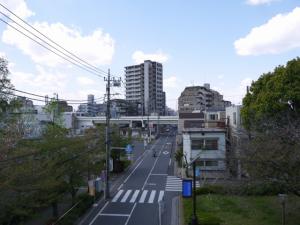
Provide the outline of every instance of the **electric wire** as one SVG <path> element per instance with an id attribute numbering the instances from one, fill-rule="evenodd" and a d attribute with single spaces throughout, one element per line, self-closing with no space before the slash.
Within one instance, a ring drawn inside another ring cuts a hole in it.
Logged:
<path id="1" fill-rule="evenodd" d="M 0 21 L 1 21 L 9 26 L 20 33 L 28 38 L 41 46 L 46 49 L 50 51 L 56 55 L 60 57 L 74 65 L 82 69 L 99 77 L 101 77 L 103 78 L 104 76 L 97 73 L 91 70 L 86 68 L 87 67 L 81 66 L 81 65 L 74 62 L 64 56 L 60 54 L 59 54 L 46 46 L 41 43 L 33 38 L 26 34 L 22 31 L 15 27 L 11 24 L 1 18 L 0 17 Z"/>
<path id="2" fill-rule="evenodd" d="M 52 43 L 62 49 L 74 58 L 81 61 L 86 65 L 96 71 L 100 73 L 104 73 L 105 75 L 109 74 L 107 72 L 89 63 L 85 60 L 81 58 L 75 54 L 65 48 L 61 45 L 56 42 L 52 39 L 48 37 L 37 29 L 24 20 L 16 14 L 11 10 L 5 6 L 1 3 L 0 2 L 0 6 L 7 10 L 7 11 L 13 15 L 29 27 L 45 38 Z M 17 24 L 27 31 L 33 34 L 33 33 L 29 31 L 17 22 L 11 18 L 7 15 L 1 12 L 2 16 L 3 14 L 4 16 Z M 34 35 L 44 42 L 56 49 L 55 47 L 39 37 L 35 35 Z M 66 55 L 65 52 L 64 54 Z"/>

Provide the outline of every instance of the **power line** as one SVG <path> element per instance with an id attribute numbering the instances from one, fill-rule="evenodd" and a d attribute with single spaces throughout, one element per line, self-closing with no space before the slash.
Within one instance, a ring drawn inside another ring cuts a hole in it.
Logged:
<path id="1" fill-rule="evenodd" d="M 46 46 L 41 43 L 33 38 L 26 34 L 22 31 L 12 25 L 1 18 L 0 19 L 1 21 L 17 31 L 31 40 L 35 42 L 44 48 L 50 51 L 56 55 L 60 57 L 74 65 L 88 72 L 100 77 L 106 77 L 104 76 L 99 74 L 89 69 L 74 62 L 60 54 L 59 54 Z"/>
<path id="2" fill-rule="evenodd" d="M 100 73 L 105 73 L 103 74 L 107 75 L 107 72 L 89 63 L 85 60 L 79 57 L 75 54 L 71 52 L 50 38 L 45 35 L 27 22 L 13 12 L 5 6 L 4 5 L 0 3 L 0 7 L 1 6 L 17 18 L 25 24 L 41 35 L 41 36 L 45 38 L 52 43 L 62 49 L 70 55 L 68 56 L 69 58 L 71 54 L 73 60 L 77 59 L 78 60 L 79 60 L 85 64 L 85 66 L 87 66 Z M 60 50 L 57 49 L 57 48 L 50 44 L 46 41 L 37 36 L 31 32 L 29 31 L 17 22 L 5 14 L 1 12 L 1 14 L 2 14 L 6 17 L 20 26 L 24 29 L 32 34 L 44 42 L 51 46 L 65 55 L 67 55 Z"/>
<path id="3" fill-rule="evenodd" d="M 20 90 L 13 88 L 7 87 L 3 85 L 0 87 L 3 87 L 7 89 L 11 90 L 25 94 L 32 95 L 32 96 L 44 98 L 48 96 L 49 95 L 40 95 L 33 93 Z M 78 100 L 62 99 L 58 99 L 58 101 L 62 101 L 77 102 L 88 102 L 88 100 Z M 104 97 L 102 97 L 94 99 L 95 100 L 103 100 Z"/>
<path id="4" fill-rule="evenodd" d="M 37 101 L 45 103 L 45 100 L 39 99 L 34 98 L 25 96 L 18 95 L 11 93 L 0 91 L 0 93 L 9 95 L 22 98 L 24 97 L 30 100 Z M 88 104 L 88 102 L 69 102 L 65 101 L 69 104 L 74 104 L 72 105 L 77 104 Z M 60 101 L 59 99 L 58 101 Z"/>

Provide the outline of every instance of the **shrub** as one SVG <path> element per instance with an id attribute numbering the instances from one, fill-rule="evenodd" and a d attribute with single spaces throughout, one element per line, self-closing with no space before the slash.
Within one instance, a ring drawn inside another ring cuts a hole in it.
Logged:
<path id="1" fill-rule="evenodd" d="M 215 194 L 227 194 L 226 188 L 224 186 L 218 185 L 206 185 L 202 187 L 196 189 L 196 195 Z"/>

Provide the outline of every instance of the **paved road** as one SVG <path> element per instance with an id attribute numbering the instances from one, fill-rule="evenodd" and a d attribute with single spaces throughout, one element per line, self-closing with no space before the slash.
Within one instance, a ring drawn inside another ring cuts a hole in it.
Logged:
<path id="1" fill-rule="evenodd" d="M 180 194 L 181 188 L 181 180 L 173 176 L 173 161 L 172 156 L 174 152 L 173 145 L 175 140 L 175 136 L 163 136 L 158 139 L 143 153 L 138 155 L 134 167 L 125 174 L 124 179 L 119 183 L 114 192 L 111 199 L 102 206 L 97 209 L 97 212 L 85 220 L 82 224 L 93 225 L 154 225 L 159 224 L 159 207 L 158 202 L 163 199 L 165 210 L 162 219 L 162 224 L 167 225 L 171 224 L 172 199 Z M 153 151 L 156 151 L 156 157 L 153 157 Z"/>

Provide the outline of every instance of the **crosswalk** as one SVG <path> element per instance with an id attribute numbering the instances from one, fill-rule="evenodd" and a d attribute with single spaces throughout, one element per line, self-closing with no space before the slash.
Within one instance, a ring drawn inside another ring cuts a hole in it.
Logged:
<path id="1" fill-rule="evenodd" d="M 166 189 L 164 190 L 168 191 L 181 192 L 182 190 L 182 179 L 178 177 L 174 176 L 167 176 L 166 187 Z M 200 185 L 199 181 L 196 181 L 196 187 L 200 187 Z"/>
<path id="2" fill-rule="evenodd" d="M 157 203 L 163 199 L 165 191 L 161 190 L 124 190 L 122 189 L 118 191 L 111 201 L 113 203 L 118 203 L 116 202 L 125 203 L 146 203 L 150 204 Z"/>

